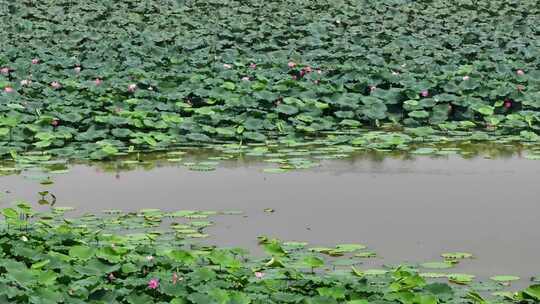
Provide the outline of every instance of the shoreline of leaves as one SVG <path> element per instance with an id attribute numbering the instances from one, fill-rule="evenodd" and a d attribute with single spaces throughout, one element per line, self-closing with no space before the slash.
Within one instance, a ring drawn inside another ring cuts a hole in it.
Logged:
<path id="1" fill-rule="evenodd" d="M 49 212 L 34 212 L 27 203 L 19 202 L 15 207 L 1 210 L 5 220 L 1 222 L 0 243 L 2 254 L 0 261 L 0 285 L 5 286 L 0 291 L 0 300 L 11 303 L 34 303 L 38 304 L 61 303 L 125 303 L 130 304 L 151 303 L 195 304 L 218 303 L 239 304 L 298 303 L 312 304 L 329 303 L 365 304 L 370 303 L 491 303 L 473 289 L 458 285 L 429 281 L 407 266 L 395 266 L 383 271 L 361 271 L 344 263 L 345 270 L 331 271 L 321 270 L 327 262 L 316 250 L 327 250 L 322 248 L 305 251 L 303 243 L 293 242 L 283 243 L 274 239 L 260 238 L 259 242 L 269 256 L 262 258 L 253 258 L 242 248 L 219 248 L 207 245 L 200 245 L 192 240 L 186 227 L 173 228 L 172 234 L 155 230 L 161 221 L 169 217 L 192 221 L 178 224 L 203 229 L 209 225 L 203 221 L 217 212 L 185 211 L 166 213 L 156 209 L 147 209 L 131 214 L 124 214 L 114 209 L 99 217 L 89 214 L 80 218 L 70 219 L 64 216 L 65 208 L 54 208 Z M 501 292 L 496 303 L 535 303 L 540 300 L 540 285 L 532 285 L 520 292 Z M 330 250 L 344 254 L 366 248 L 358 244 L 341 244 Z M 118 233 L 119 229 L 132 229 L 137 226 L 146 230 L 139 233 Z M 462 280 L 456 276 L 455 282 Z"/>
<path id="2" fill-rule="evenodd" d="M 430 2 L 390 0 L 361 3 L 313 3 L 309 1 L 275 1 L 262 3 L 146 0 L 135 3 L 125 0 L 99 2 L 47 0 L 39 4 L 13 1 L 2 6 L 0 13 L 8 17 L 0 26 L 0 31 L 8 34 L 5 48 L 0 49 L 0 156 L 13 151 L 45 150 L 84 157 L 102 158 L 130 148 L 165 147 L 188 142 L 262 142 L 282 136 L 317 136 L 327 131 L 381 128 L 388 124 L 396 128 L 430 127 L 438 131 L 461 129 L 530 138 L 538 136 L 540 117 L 540 75 L 538 23 L 540 13 L 533 0 L 510 5 L 505 1 L 479 1 L 478 5 L 439 0 Z M 84 151 L 78 155 L 73 148 Z"/>

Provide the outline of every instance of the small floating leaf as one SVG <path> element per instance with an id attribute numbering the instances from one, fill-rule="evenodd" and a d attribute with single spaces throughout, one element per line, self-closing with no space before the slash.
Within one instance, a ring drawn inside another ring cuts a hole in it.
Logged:
<path id="1" fill-rule="evenodd" d="M 427 155 L 435 153 L 437 150 L 433 148 L 420 148 L 411 152 L 413 154 L 423 155 Z"/>
<path id="2" fill-rule="evenodd" d="M 290 241 L 292 242 L 285 242 L 281 245 L 287 250 L 298 250 L 306 247 L 309 244 L 306 242 L 296 242 Z"/>
<path id="3" fill-rule="evenodd" d="M 61 213 L 75 210 L 75 208 L 74 207 L 66 206 L 60 206 L 56 207 L 53 207 L 52 210 L 56 212 L 60 212 Z"/>
<path id="4" fill-rule="evenodd" d="M 41 180 L 40 183 L 42 185 L 50 185 L 54 184 L 54 181 L 50 178 L 48 176 L 48 178 Z"/>
<path id="5" fill-rule="evenodd" d="M 473 256 L 472 254 L 464 252 L 453 252 L 449 253 L 443 253 L 441 256 L 446 259 L 449 260 L 465 259 L 472 258 Z"/>
<path id="6" fill-rule="evenodd" d="M 475 277 L 474 275 L 466 274 L 459 274 L 455 273 L 453 274 L 449 274 L 448 277 L 449 281 L 458 284 L 467 284 L 471 282 L 472 282 Z"/>
<path id="7" fill-rule="evenodd" d="M 359 244 L 340 244 L 335 247 L 340 251 L 347 252 L 353 252 L 359 250 L 361 250 L 367 248 L 365 245 Z"/>
<path id="8" fill-rule="evenodd" d="M 357 253 L 354 255 L 355 257 L 364 258 L 373 258 L 377 256 L 376 252 L 371 251 L 367 251 L 365 252 L 361 252 Z"/>
<path id="9" fill-rule="evenodd" d="M 202 165 L 196 164 L 198 165 L 193 165 L 188 167 L 190 171 L 191 170 L 194 171 L 199 171 L 204 172 L 213 171 L 217 169 L 213 166 Z"/>
<path id="10" fill-rule="evenodd" d="M 429 269 L 445 269 L 452 268 L 453 266 L 453 264 L 449 262 L 428 262 L 420 264 L 421 267 Z"/>
<path id="11" fill-rule="evenodd" d="M 266 173 L 285 173 L 289 171 L 288 169 L 278 168 L 267 168 L 263 169 L 263 172 Z"/>
<path id="12" fill-rule="evenodd" d="M 426 273 L 422 273 L 418 274 L 422 277 L 427 278 L 445 278 L 449 275 L 446 273 L 440 273 L 428 272 Z"/>
<path id="13" fill-rule="evenodd" d="M 508 282 L 520 280 L 520 277 L 516 276 L 508 275 L 500 275 L 496 276 L 493 276 L 489 278 L 492 280 L 498 282 Z"/>

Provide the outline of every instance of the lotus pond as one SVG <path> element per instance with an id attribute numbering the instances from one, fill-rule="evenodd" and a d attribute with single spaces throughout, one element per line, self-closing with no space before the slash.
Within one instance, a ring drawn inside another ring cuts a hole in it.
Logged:
<path id="1" fill-rule="evenodd" d="M 355 304 L 540 303 L 538 216 L 540 140 L 540 10 L 536 0 L 375 1 L 249 0 L 60 0 L 16 1 L 0 0 L 0 207 L 0 303 L 161 303 L 185 304 L 342 303 Z"/>
<path id="2" fill-rule="evenodd" d="M 540 270 L 535 266 L 540 248 L 536 233 L 538 211 L 536 181 L 540 168 L 527 155 L 535 155 L 535 145 L 473 144 L 461 141 L 450 148 L 439 145 L 425 145 L 401 152 L 358 149 L 345 145 L 325 146 L 249 146 L 185 147 L 174 151 L 129 154 L 110 161 L 97 162 L 46 160 L 33 154 L 4 162 L 1 179 L 4 213 L 4 282 L 18 289 L 2 296 L 5 300 L 41 303 L 94 303 L 150 303 L 354 303 L 436 303 L 533 302 L 538 300 L 534 281 Z"/>

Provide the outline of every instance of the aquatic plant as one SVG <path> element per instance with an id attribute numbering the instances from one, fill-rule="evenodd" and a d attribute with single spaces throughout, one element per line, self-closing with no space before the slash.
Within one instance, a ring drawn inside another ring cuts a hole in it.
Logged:
<path id="1" fill-rule="evenodd" d="M 474 136 L 475 140 L 489 140 L 493 136 L 505 136 L 522 141 L 538 140 L 540 75 L 537 22 L 539 17 L 536 1 L 527 0 L 510 4 L 504 0 L 476 1 L 474 6 L 467 1 L 404 1 L 398 0 L 313 3 L 309 1 L 268 1 L 264 2 L 187 0 L 183 1 L 142 0 L 136 2 L 125 0 L 96 2 L 44 0 L 39 3 L 2 0 L 0 32 L 5 33 L 0 58 L 0 156 L 37 150 L 72 158 L 104 158 L 133 149 L 158 149 L 187 143 L 262 142 L 278 138 L 299 140 L 320 137 L 324 132 L 368 129 L 429 131 L 444 136 Z"/>
<path id="2" fill-rule="evenodd" d="M 218 303 L 347 303 L 351 304 L 380 303 L 396 304 L 421 303 L 490 303 L 491 299 L 479 294 L 480 290 L 494 290 L 495 303 L 537 303 L 540 299 L 540 285 L 533 285 L 519 292 L 500 291 L 505 286 L 469 284 L 476 278 L 467 274 L 446 274 L 450 283 L 431 281 L 429 273 L 422 273 L 412 265 L 388 266 L 383 269 L 359 269 L 353 257 L 341 260 L 329 260 L 334 251 L 342 255 L 362 252 L 366 246 L 359 244 L 341 244 L 331 248 L 309 248 L 306 243 L 281 241 L 260 236 L 259 241 L 266 253 L 267 257 L 252 257 L 242 248 L 220 248 L 195 242 L 203 233 L 200 219 L 219 214 L 231 214 L 227 212 L 185 210 L 166 212 L 156 209 L 146 209 L 126 214 L 116 210 L 107 210 L 100 216 L 89 214 L 76 218 L 69 218 L 65 214 L 70 208 L 53 207 L 50 212 L 36 212 L 25 202 L 19 201 L 13 207 L 0 210 L 5 219 L 0 222 L 0 247 L 2 251 L 0 262 L 0 301 L 7 303 L 181 303 L 197 304 Z M 520 279 L 512 276 L 494 276 L 492 280 L 506 283 Z M 446 257 L 464 257 L 464 254 L 450 254 Z M 170 229 L 163 229 L 163 223 L 169 223 Z M 328 269 L 330 261 L 334 267 Z"/>

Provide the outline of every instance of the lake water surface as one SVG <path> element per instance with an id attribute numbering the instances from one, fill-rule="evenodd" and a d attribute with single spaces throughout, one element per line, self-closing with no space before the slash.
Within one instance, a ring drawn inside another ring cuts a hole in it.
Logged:
<path id="1" fill-rule="evenodd" d="M 47 190 L 55 194 L 58 206 L 72 206 L 77 208 L 76 213 L 93 212 L 114 208 L 129 211 L 145 208 L 160 208 L 164 210 L 194 209 L 207 210 L 244 210 L 244 216 L 224 216 L 216 219 L 217 225 L 209 230 L 213 244 L 228 246 L 245 246 L 256 252 L 257 235 L 267 235 L 286 240 L 306 241 L 313 245 L 327 246 L 347 242 L 363 243 L 380 255 L 377 263 L 420 262 L 438 260 L 442 252 L 463 251 L 472 253 L 478 258 L 460 264 L 453 272 L 468 272 L 484 277 L 502 274 L 520 275 L 524 278 L 540 274 L 540 163 L 515 156 L 502 159 L 485 159 L 481 157 L 466 159 L 452 156 L 443 158 L 417 157 L 413 160 L 405 159 L 373 159 L 364 157 L 324 162 L 317 168 L 280 174 L 270 174 L 261 172 L 267 164 L 236 161 L 224 161 L 216 171 L 208 172 L 191 171 L 179 165 L 162 165 L 150 170 L 103 172 L 97 167 L 78 165 L 71 167 L 68 173 L 55 175 L 53 185 L 45 186 L 30 178 L 32 172 L 0 177 L 0 190 L 10 192 L 2 200 L 2 206 L 7 206 L 13 199 L 24 199 L 34 202 L 38 199 L 38 191 Z M 264 208 L 273 208 L 275 213 L 264 212 Z"/>

